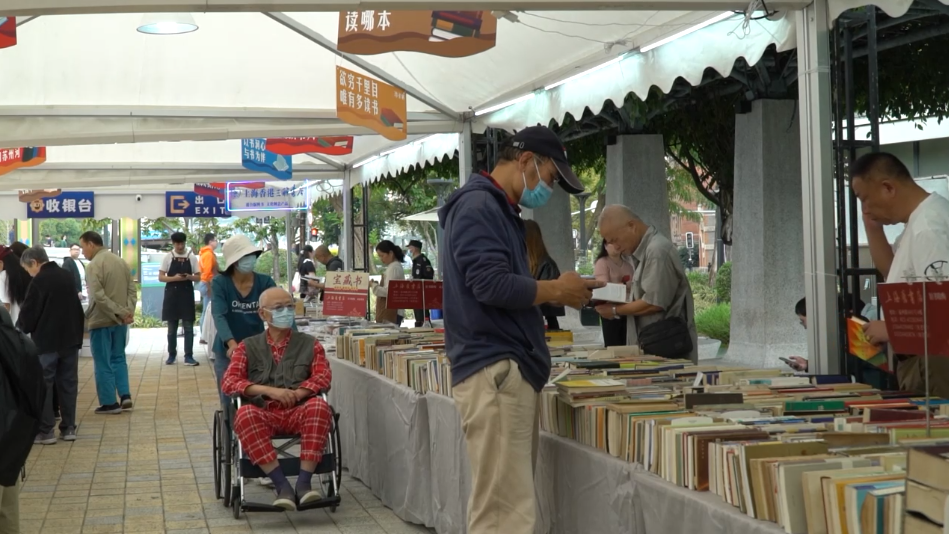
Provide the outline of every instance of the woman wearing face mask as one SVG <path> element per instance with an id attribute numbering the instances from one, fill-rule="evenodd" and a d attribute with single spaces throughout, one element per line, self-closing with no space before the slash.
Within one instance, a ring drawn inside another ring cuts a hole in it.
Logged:
<path id="1" fill-rule="evenodd" d="M 386 302 L 388 291 L 388 283 L 393 280 L 404 280 L 405 276 L 403 264 L 404 258 L 404 253 L 401 248 L 387 239 L 379 243 L 376 248 L 376 253 L 379 258 L 386 266 L 386 270 L 383 276 L 381 285 L 373 283 L 372 288 L 373 294 L 377 297 L 375 314 L 376 322 L 393 323 L 400 326 L 404 318 L 404 311 L 387 309 Z"/>
<path id="2" fill-rule="evenodd" d="M 276 287 L 274 280 L 268 275 L 253 272 L 261 252 L 245 235 L 235 235 L 225 242 L 223 249 L 225 259 L 224 272 L 212 279 L 212 311 L 214 323 L 217 331 L 212 347 L 215 356 L 214 365 L 219 392 L 222 378 L 230 362 L 230 356 L 242 340 L 264 332 L 264 323 L 258 312 L 260 296 L 263 292 L 270 288 Z M 222 395 L 222 404 L 226 404 L 226 398 Z"/>
<path id="3" fill-rule="evenodd" d="M 594 266 L 594 277 L 601 282 L 628 285 L 632 279 L 634 270 L 631 264 L 623 260 L 619 251 L 614 245 L 607 245 L 604 239 L 601 244 L 601 249 Z M 628 320 L 625 316 L 613 320 L 601 319 L 601 324 L 605 347 L 627 345 L 627 328 Z"/>

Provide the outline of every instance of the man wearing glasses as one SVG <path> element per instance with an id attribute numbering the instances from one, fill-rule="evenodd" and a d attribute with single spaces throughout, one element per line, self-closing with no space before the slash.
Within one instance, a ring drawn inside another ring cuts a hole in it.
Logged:
<path id="1" fill-rule="evenodd" d="M 79 244 L 75 243 L 70 245 L 70 256 L 63 258 L 63 268 L 72 274 L 75 283 L 75 287 L 80 299 L 85 300 L 83 293 L 83 285 L 82 283 L 85 267 L 79 259 L 81 251 Z"/>
<path id="2" fill-rule="evenodd" d="M 282 288 L 270 288 L 260 295 L 258 313 L 267 326 L 266 331 L 241 342 L 231 355 L 231 361 L 222 381 L 222 392 L 229 397 L 240 396 L 251 400 L 237 411 L 234 422 L 234 431 L 251 461 L 262 469 L 273 483 L 276 496 L 273 505 L 289 510 L 320 498 L 319 491 L 312 488 L 311 478 L 320 461 L 329 432 L 332 415 L 329 406 L 317 394 L 331 386 L 331 371 L 322 346 L 314 337 L 294 330 L 295 307 L 292 295 Z M 271 437 L 282 434 L 299 434 L 301 438 L 300 471 L 294 488 L 290 485 L 278 462 Z"/>

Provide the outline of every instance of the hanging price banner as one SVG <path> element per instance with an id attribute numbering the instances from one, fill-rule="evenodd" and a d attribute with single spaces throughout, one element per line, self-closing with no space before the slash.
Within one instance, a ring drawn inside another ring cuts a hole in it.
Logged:
<path id="1" fill-rule="evenodd" d="M 317 153 L 335 156 L 352 154 L 354 137 L 350 136 L 330 136 L 326 137 L 295 137 L 266 139 L 266 150 L 285 156 L 308 153 Z"/>

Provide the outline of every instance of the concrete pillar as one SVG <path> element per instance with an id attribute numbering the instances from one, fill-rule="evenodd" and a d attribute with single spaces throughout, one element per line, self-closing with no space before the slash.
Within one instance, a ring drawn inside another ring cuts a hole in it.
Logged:
<path id="1" fill-rule="evenodd" d="M 736 116 L 732 274 L 731 339 L 727 359 L 759 367 L 784 367 L 778 357 L 806 354 L 806 335 L 793 313 L 795 303 L 804 295 L 801 181 L 800 132 L 795 102 L 790 100 L 758 100 L 752 103 L 752 112 Z"/>
<path id="2" fill-rule="evenodd" d="M 649 225 L 653 225 L 662 234 L 671 239 L 666 162 L 662 135 L 625 135 L 617 137 L 616 143 L 607 147 L 606 184 L 606 203 L 626 205 Z"/>
<path id="3" fill-rule="evenodd" d="M 575 271 L 575 253 L 572 232 L 572 219 L 570 213 L 570 197 L 561 187 L 557 186 L 553 188 L 553 195 L 544 207 L 532 210 L 525 210 L 525 218 L 530 218 L 538 223 L 543 234 L 545 244 L 550 255 L 557 264 L 561 272 Z"/>

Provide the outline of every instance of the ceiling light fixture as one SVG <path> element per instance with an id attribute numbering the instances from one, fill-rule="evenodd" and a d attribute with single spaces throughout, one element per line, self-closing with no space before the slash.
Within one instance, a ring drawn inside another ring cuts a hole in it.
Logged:
<path id="1" fill-rule="evenodd" d="M 530 93 L 515 99 L 492 106 L 480 110 L 476 110 L 474 114 L 476 116 L 480 116 L 486 114 L 520 103 L 534 98 L 535 94 L 534 93 Z"/>
<path id="2" fill-rule="evenodd" d="M 586 70 L 574 75 L 546 86 L 544 89 L 548 91 L 571 81 L 581 78 L 604 68 L 620 62 L 624 58 L 626 54 L 623 54 L 611 60 L 594 67 Z"/>
<path id="3" fill-rule="evenodd" d="M 733 12 L 725 12 L 694 26 L 665 38 L 659 40 L 653 43 L 647 45 L 640 48 L 640 53 L 645 53 L 649 51 L 688 35 L 711 25 L 737 15 Z"/>
<path id="4" fill-rule="evenodd" d="M 138 26 L 137 31 L 144 34 L 153 35 L 177 35 L 189 33 L 196 31 L 198 27 L 193 17 L 190 13 L 150 13 L 143 16 L 141 24 Z"/>

